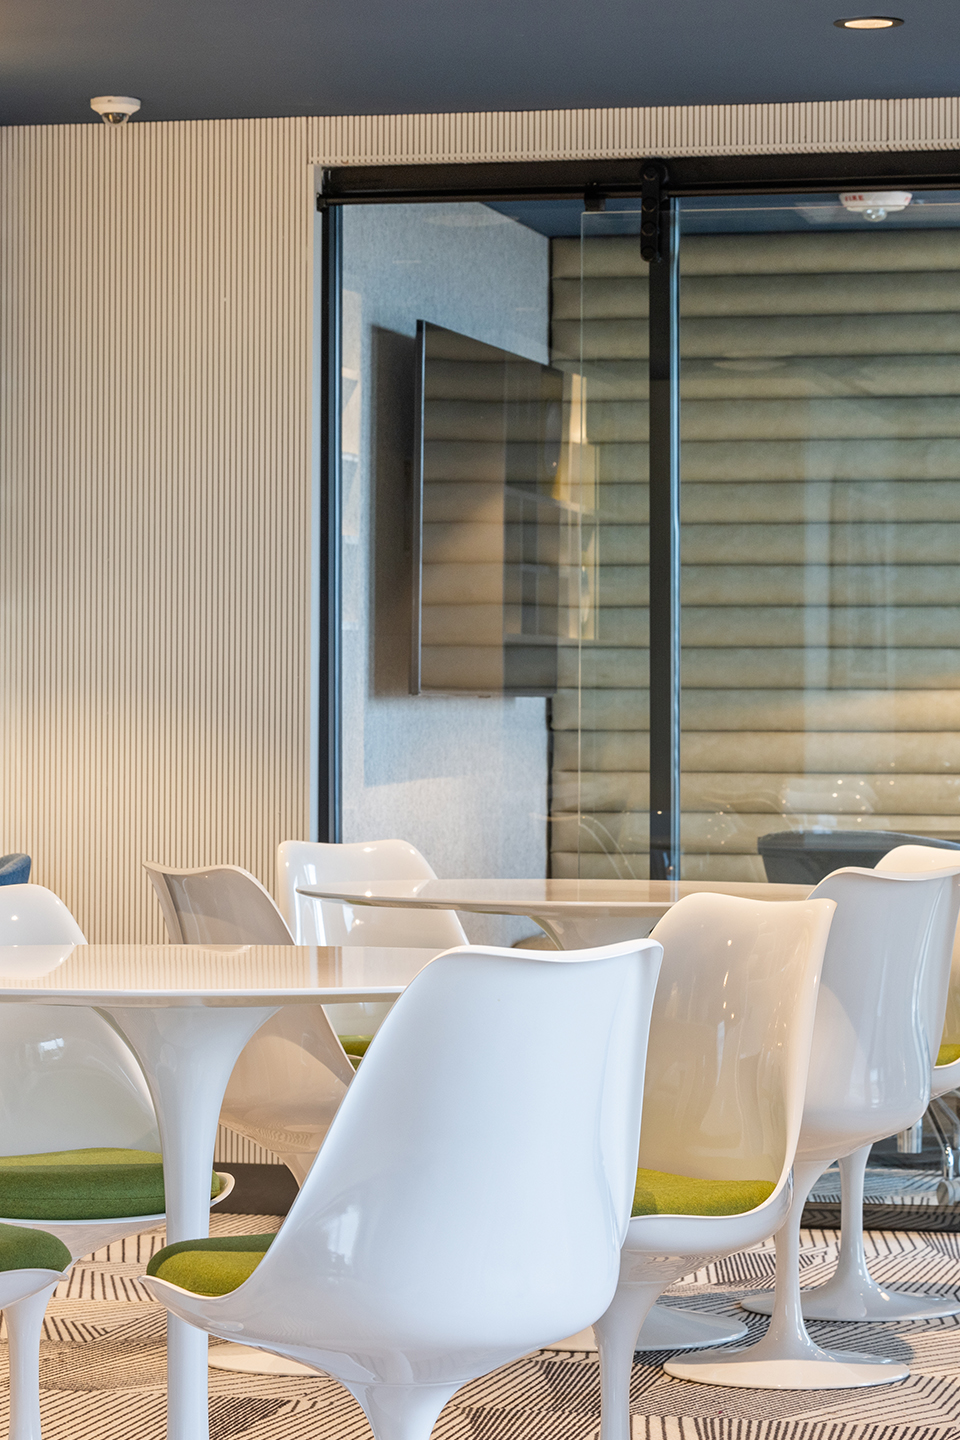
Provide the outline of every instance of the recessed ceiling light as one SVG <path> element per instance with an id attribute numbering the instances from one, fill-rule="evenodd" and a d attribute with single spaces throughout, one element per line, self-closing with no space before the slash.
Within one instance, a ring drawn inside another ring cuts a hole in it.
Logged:
<path id="1" fill-rule="evenodd" d="M 893 17 L 867 16 L 842 19 L 837 20 L 833 22 L 836 27 L 860 30 L 872 30 L 896 27 L 904 23 L 902 19 Z"/>

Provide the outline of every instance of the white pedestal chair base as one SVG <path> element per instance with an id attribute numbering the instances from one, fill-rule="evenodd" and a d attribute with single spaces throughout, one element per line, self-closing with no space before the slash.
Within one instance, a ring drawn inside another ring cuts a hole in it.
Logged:
<path id="1" fill-rule="evenodd" d="M 900 1382 L 908 1377 L 908 1368 L 898 1362 L 855 1352 L 825 1351 L 811 1345 L 811 1353 L 794 1358 L 783 1355 L 779 1347 L 770 1347 L 769 1357 L 763 1353 L 764 1341 L 743 1350 L 736 1349 L 666 1362 L 665 1372 L 676 1378 L 714 1385 L 758 1389 L 807 1390 L 858 1388 Z"/>
<path id="2" fill-rule="evenodd" d="M 209 1352 L 208 1363 L 211 1368 L 237 1373 L 287 1377 L 317 1377 L 317 1370 L 292 1359 L 248 1345 L 230 1343 L 213 1346 Z"/>
<path id="3" fill-rule="evenodd" d="M 877 1284 L 869 1273 L 865 1253 L 862 1222 L 865 1173 L 871 1146 L 866 1144 L 839 1161 L 842 1200 L 840 1253 L 836 1272 L 825 1284 L 799 1293 L 803 1319 L 863 1323 L 935 1319 L 960 1313 L 960 1299 L 937 1294 L 920 1295 L 888 1290 Z M 752 1313 L 771 1315 L 773 1311 L 773 1292 L 762 1292 L 741 1302 L 743 1308 Z"/>
<path id="4" fill-rule="evenodd" d="M 869 1323 L 887 1321 L 915 1321 L 942 1318 L 960 1313 L 960 1302 L 955 1297 L 934 1295 L 925 1296 L 896 1291 L 888 1291 L 877 1285 L 851 1294 L 850 1288 L 831 1282 L 801 1293 L 801 1309 L 805 1320 L 838 1321 L 856 1323 Z M 751 1313 L 766 1315 L 773 1314 L 773 1292 L 764 1292 L 740 1302 L 743 1309 Z M 862 1306 L 862 1314 L 851 1313 Z"/>
<path id="5" fill-rule="evenodd" d="M 767 1389 L 847 1389 L 894 1383 L 908 1378 L 909 1368 L 897 1362 L 854 1352 L 822 1350 L 807 1333 L 800 1304 L 799 1273 L 799 1233 L 804 1203 L 826 1165 L 823 1161 L 795 1161 L 793 1201 L 786 1220 L 776 1235 L 776 1288 L 774 1294 L 773 1317 L 765 1336 L 752 1346 L 697 1355 L 667 1362 L 664 1368 L 672 1377 L 714 1385 Z"/>
<path id="6" fill-rule="evenodd" d="M 731 1317 L 718 1317 L 669 1306 L 658 1302 L 650 1311 L 641 1328 L 635 1349 L 639 1351 L 669 1351 L 705 1348 L 743 1339 L 747 1333 L 746 1326 Z M 598 1346 L 593 1328 L 589 1327 L 576 1335 L 542 1348 L 561 1351 L 598 1351 Z"/>

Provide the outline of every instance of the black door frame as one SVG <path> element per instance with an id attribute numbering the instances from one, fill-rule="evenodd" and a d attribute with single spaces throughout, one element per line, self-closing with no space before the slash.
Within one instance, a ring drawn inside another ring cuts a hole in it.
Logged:
<path id="1" fill-rule="evenodd" d="M 613 160 L 359 166 L 322 169 L 317 204 L 322 223 L 321 384 L 321 559 L 319 839 L 340 841 L 342 812 L 340 717 L 341 627 L 340 564 L 340 466 L 342 211 L 344 205 L 570 198 L 588 200 L 590 209 L 602 209 L 605 197 L 643 197 L 643 172 L 655 164 L 660 172 L 662 239 L 660 259 L 651 266 L 650 325 L 650 491 L 649 514 L 650 580 L 650 835 L 652 877 L 680 879 L 679 507 L 678 248 L 676 201 L 685 196 L 818 193 L 873 188 L 960 189 L 960 150 L 861 153 L 619 159 Z"/>

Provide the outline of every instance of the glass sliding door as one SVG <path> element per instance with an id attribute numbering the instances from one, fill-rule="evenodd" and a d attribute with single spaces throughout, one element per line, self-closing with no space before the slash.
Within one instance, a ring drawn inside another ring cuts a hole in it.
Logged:
<path id="1" fill-rule="evenodd" d="M 892 832 L 960 841 L 960 203 L 960 196 L 917 193 L 903 210 L 872 216 L 845 209 L 837 195 L 686 201 L 681 206 L 682 645 L 682 872 L 684 879 L 813 880 L 842 863 L 874 864 Z"/>
<path id="2" fill-rule="evenodd" d="M 635 202 L 609 202 L 605 213 L 583 213 L 578 236 L 556 237 L 552 243 L 551 360 L 571 376 L 569 430 L 580 439 L 576 491 L 580 514 L 580 624 L 578 645 L 562 652 L 560 682 L 552 709 L 552 873 L 557 877 L 643 878 L 649 875 L 648 442 L 648 267 L 640 257 L 640 215 Z"/>

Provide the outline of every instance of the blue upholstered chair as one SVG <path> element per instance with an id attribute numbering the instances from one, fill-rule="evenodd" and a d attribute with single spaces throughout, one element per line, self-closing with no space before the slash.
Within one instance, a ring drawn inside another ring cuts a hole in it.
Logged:
<path id="1" fill-rule="evenodd" d="M 0 885 L 24 884 L 28 882 L 31 868 L 31 857 L 22 853 L 11 853 L 0 857 Z"/>

